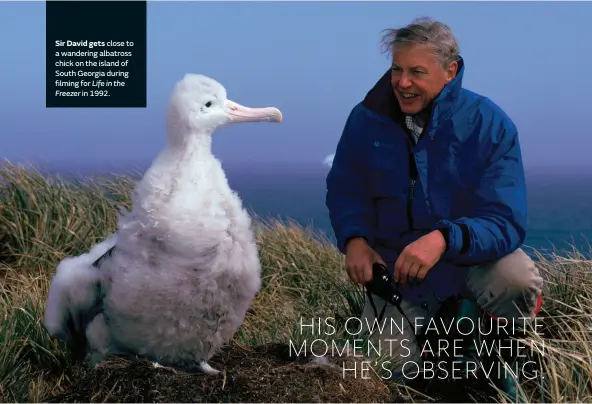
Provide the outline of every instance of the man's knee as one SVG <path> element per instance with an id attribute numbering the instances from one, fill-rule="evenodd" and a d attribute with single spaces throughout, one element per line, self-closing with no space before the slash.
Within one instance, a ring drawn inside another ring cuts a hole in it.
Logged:
<path id="1" fill-rule="evenodd" d="M 501 317 L 512 316 L 536 316 L 540 303 L 543 285 L 543 280 L 534 262 L 521 248 L 494 262 L 476 267 L 470 271 L 467 281 L 467 285 L 481 306 L 492 315 Z"/>
<path id="2" fill-rule="evenodd" d="M 522 295 L 524 292 L 537 291 L 539 294 L 542 290 L 542 285 L 543 281 L 534 262 L 522 249 L 519 249 L 504 257 L 493 264 L 491 274 L 492 278 L 491 281 L 505 288 L 511 293 Z"/>

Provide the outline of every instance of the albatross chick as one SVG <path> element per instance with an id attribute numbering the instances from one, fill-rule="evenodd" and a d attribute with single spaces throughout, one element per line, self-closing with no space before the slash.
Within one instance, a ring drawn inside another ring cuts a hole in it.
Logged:
<path id="1" fill-rule="evenodd" d="M 276 108 L 248 108 L 227 99 L 226 89 L 216 81 L 203 75 L 187 74 L 175 87 L 168 107 L 167 124 L 167 147 L 161 151 L 133 191 L 131 211 L 123 213 L 119 219 L 117 233 L 110 235 L 84 255 L 64 259 L 59 265 L 51 284 L 44 321 L 45 326 L 51 336 L 82 345 L 95 364 L 111 355 L 132 355 L 181 370 L 199 370 L 211 374 L 219 373 L 207 363 L 220 347 L 231 339 L 244 320 L 247 311 L 261 284 L 258 253 L 252 230 L 252 223 L 239 198 L 230 188 L 220 161 L 211 153 L 212 136 L 216 129 L 228 124 L 244 122 L 282 122 L 282 113 Z"/>

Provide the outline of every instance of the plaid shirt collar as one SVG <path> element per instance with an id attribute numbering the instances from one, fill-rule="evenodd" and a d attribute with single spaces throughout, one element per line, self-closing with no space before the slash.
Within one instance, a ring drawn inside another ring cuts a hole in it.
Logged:
<path id="1" fill-rule="evenodd" d="M 406 125 L 407 127 L 411 132 L 415 141 L 415 143 L 417 143 L 420 136 L 423 131 L 423 128 L 418 125 L 417 125 L 412 116 L 407 115 L 405 118 Z"/>

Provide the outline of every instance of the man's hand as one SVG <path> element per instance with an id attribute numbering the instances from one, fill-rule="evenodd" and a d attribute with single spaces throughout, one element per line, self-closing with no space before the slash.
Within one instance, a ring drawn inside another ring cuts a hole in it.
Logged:
<path id="1" fill-rule="evenodd" d="M 394 282 L 400 282 L 403 287 L 409 282 L 415 279 L 420 281 L 424 279 L 429 271 L 439 260 L 444 252 L 446 247 L 446 243 L 441 232 L 436 230 L 420 238 L 406 247 L 399 256 L 395 264 L 394 271 Z"/>
<path id="2" fill-rule="evenodd" d="M 346 267 L 349 277 L 352 281 L 360 284 L 364 284 L 372 279 L 372 267 L 375 262 L 378 262 L 386 266 L 386 265 L 382 259 L 366 242 L 363 238 L 354 238 L 348 242 L 346 253 Z"/>

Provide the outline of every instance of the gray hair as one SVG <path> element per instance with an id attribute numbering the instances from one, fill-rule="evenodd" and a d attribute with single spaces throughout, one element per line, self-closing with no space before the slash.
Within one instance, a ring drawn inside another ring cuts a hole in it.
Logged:
<path id="1" fill-rule="evenodd" d="M 459 46 L 451 30 L 446 24 L 433 20 L 428 17 L 422 17 L 414 20 L 409 25 L 396 29 L 386 29 L 381 41 L 385 53 L 390 53 L 394 45 L 403 44 L 426 44 L 432 47 L 436 56 L 444 69 L 449 63 L 458 60 L 460 51 Z"/>

